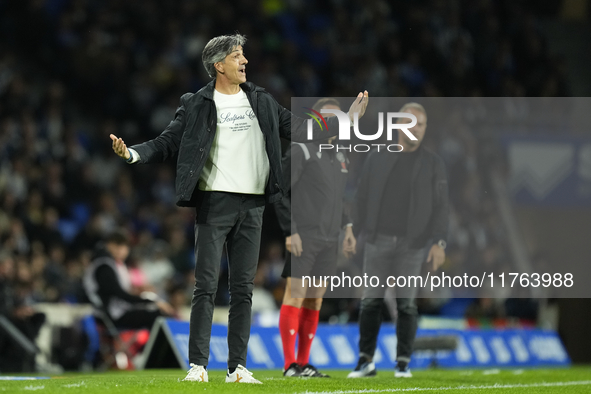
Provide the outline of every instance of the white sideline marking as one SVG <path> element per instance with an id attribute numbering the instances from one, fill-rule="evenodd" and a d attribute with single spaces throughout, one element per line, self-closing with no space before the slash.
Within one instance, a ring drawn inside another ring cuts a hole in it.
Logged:
<path id="1" fill-rule="evenodd" d="M 24 390 L 41 390 L 45 388 L 43 384 L 42 386 L 26 386 L 25 385 Z"/>
<path id="2" fill-rule="evenodd" d="M 475 385 L 466 385 L 438 387 L 419 387 L 390 389 L 367 389 L 342 391 L 344 390 L 315 392 L 307 391 L 298 394 L 346 394 L 369 393 L 383 393 L 404 392 L 411 391 L 415 392 L 426 391 L 438 391 L 461 390 L 494 389 L 532 388 L 537 387 L 558 387 L 584 385 L 591 385 L 591 380 L 585 380 L 583 381 L 549 382 L 526 384 L 513 384 Z"/>
<path id="3" fill-rule="evenodd" d="M 498 374 L 500 373 L 500 369 L 488 369 L 490 370 L 485 370 L 481 373 L 484 375 Z"/>
<path id="4" fill-rule="evenodd" d="M 83 381 L 79 383 L 76 383 L 63 385 L 63 387 L 68 388 L 77 388 L 81 387 L 85 385 L 85 382 Z"/>

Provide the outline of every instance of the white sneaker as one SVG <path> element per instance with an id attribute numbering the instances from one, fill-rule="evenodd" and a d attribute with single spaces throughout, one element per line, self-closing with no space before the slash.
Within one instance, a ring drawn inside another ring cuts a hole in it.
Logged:
<path id="1" fill-rule="evenodd" d="M 377 373 L 374 362 L 361 362 L 361 359 L 354 371 L 350 372 L 346 378 L 353 378 L 372 377 L 376 375 Z"/>
<path id="2" fill-rule="evenodd" d="M 204 382 L 208 382 L 208 372 L 203 366 L 190 363 L 191 368 L 188 372 L 186 377 L 182 380 L 185 381 Z"/>
<path id="3" fill-rule="evenodd" d="M 253 373 L 249 371 L 243 366 L 239 364 L 231 375 L 228 370 L 228 372 L 225 379 L 226 383 L 250 383 L 261 384 L 263 383 L 253 377 Z"/>

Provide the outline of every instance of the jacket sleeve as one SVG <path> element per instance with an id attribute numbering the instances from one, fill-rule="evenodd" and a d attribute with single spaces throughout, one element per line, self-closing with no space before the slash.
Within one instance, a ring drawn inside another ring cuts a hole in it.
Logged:
<path id="1" fill-rule="evenodd" d="M 349 214 L 347 213 L 345 208 L 345 204 L 343 203 L 342 221 L 341 226 L 344 227 L 349 224 L 353 224 L 352 220 Z"/>
<path id="2" fill-rule="evenodd" d="M 369 190 L 369 182 L 371 175 L 371 163 L 375 157 L 375 153 L 370 153 L 370 154 L 365 161 L 360 175 L 353 205 L 353 211 L 352 218 L 353 228 L 355 236 L 358 236 L 364 226 L 367 213 L 367 209 Z"/>
<path id="3" fill-rule="evenodd" d="M 185 126 L 186 117 L 185 112 L 186 101 L 193 93 L 187 93 L 181 97 L 179 106 L 176 111 L 174 118 L 160 135 L 154 139 L 143 143 L 131 146 L 130 149 L 132 149 L 138 154 L 139 158 L 138 162 L 143 164 L 154 163 L 160 163 L 172 157 L 178 152 Z"/>
<path id="4" fill-rule="evenodd" d="M 124 300 L 132 304 L 140 304 L 151 303 L 152 301 L 133 295 L 125 291 L 120 285 L 115 272 L 112 268 L 105 264 L 104 264 L 96 269 L 95 276 L 96 280 L 99 285 L 98 293 L 101 298 L 108 297 L 116 297 Z"/>
<path id="5" fill-rule="evenodd" d="M 277 108 L 279 120 L 279 126 L 280 136 L 285 139 L 296 142 L 320 141 L 338 135 L 339 127 L 339 122 L 336 116 L 325 117 L 328 128 L 328 130 L 321 130 L 320 126 L 316 122 L 312 122 L 313 128 L 313 140 L 308 140 L 307 133 L 307 123 L 308 119 L 298 117 L 292 114 L 292 112 L 282 106 L 273 99 L 273 100 Z"/>
<path id="6" fill-rule="evenodd" d="M 285 236 L 289 236 L 298 233 L 297 225 L 292 215 L 291 206 L 291 192 L 293 187 L 299 180 L 303 171 L 306 159 L 302 149 L 299 145 L 290 144 L 282 160 L 282 164 L 284 176 L 284 186 L 286 193 L 281 200 L 277 201 L 274 205 L 280 226 Z"/>
<path id="7" fill-rule="evenodd" d="M 448 183 L 444 162 L 440 157 L 436 156 L 434 167 L 433 182 L 434 199 L 433 204 L 434 204 L 431 223 L 431 235 L 434 242 L 441 240 L 447 241 L 447 237 L 449 221 L 449 206 Z"/>

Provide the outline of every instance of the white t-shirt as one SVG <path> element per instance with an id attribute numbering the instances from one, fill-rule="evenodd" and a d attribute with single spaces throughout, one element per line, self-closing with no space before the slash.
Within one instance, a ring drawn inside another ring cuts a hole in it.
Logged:
<path id="1" fill-rule="evenodd" d="M 214 100 L 217 112 L 217 122 L 216 133 L 209 156 L 201 173 L 198 189 L 205 191 L 222 191 L 249 194 L 264 194 L 269 174 L 269 162 L 265 147 L 264 137 L 257 119 L 245 93 L 241 88 L 239 93 L 232 95 L 223 94 L 214 89 Z"/>

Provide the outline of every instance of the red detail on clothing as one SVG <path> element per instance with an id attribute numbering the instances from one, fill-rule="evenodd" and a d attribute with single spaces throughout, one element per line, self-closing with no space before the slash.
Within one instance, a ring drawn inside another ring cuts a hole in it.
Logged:
<path id="1" fill-rule="evenodd" d="M 282 341 L 285 364 L 285 369 L 287 369 L 290 365 L 296 361 L 295 354 L 295 345 L 299 324 L 300 308 L 287 305 L 282 305 L 280 310 L 279 329 Z"/>
<path id="2" fill-rule="evenodd" d="M 298 329 L 299 339 L 297 357 L 297 363 L 302 366 L 308 364 L 311 346 L 317 329 L 319 318 L 319 311 L 305 308 L 301 308 L 301 311 L 299 319 L 299 331 Z"/>

